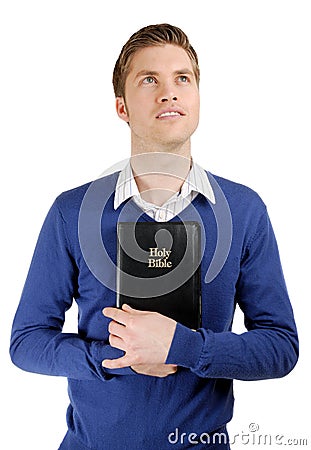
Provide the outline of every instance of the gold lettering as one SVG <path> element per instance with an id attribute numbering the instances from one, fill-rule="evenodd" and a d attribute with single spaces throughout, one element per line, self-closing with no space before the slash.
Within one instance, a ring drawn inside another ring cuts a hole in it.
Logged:
<path id="1" fill-rule="evenodd" d="M 153 248 L 149 248 L 148 268 L 171 268 L 172 266 L 172 262 L 168 260 L 171 253 L 171 251 L 169 250 L 165 250 L 167 249 L 163 247 L 160 251 L 157 247 Z M 158 259 L 153 259 L 156 258 Z"/>
<path id="2" fill-rule="evenodd" d="M 148 268 L 153 267 L 157 266 L 155 265 L 156 261 L 155 259 L 148 259 Z"/>

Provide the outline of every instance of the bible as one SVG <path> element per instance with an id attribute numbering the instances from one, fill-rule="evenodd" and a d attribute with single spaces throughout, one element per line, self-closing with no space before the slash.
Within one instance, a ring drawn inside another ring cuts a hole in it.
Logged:
<path id="1" fill-rule="evenodd" d="M 200 272 L 201 252 L 201 231 L 199 222 L 189 221 L 184 222 L 119 222 L 117 226 L 117 272 L 116 277 L 117 307 L 121 308 L 124 303 L 138 310 L 153 311 L 172 318 L 178 322 L 192 329 L 201 328 L 201 276 Z"/>

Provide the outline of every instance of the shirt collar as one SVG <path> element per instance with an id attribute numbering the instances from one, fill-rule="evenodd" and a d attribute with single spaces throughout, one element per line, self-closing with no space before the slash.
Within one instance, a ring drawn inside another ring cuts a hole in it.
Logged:
<path id="1" fill-rule="evenodd" d="M 214 204 L 216 203 L 215 196 L 206 171 L 198 164 L 192 161 L 192 165 L 187 177 L 184 182 L 180 191 L 180 195 L 185 198 L 193 191 L 200 193 L 207 198 L 210 202 Z M 131 166 L 129 161 L 124 168 L 120 171 L 115 189 L 114 204 L 114 209 L 116 209 L 125 201 L 135 195 L 140 195 L 139 191 L 132 172 Z"/>
<path id="2" fill-rule="evenodd" d="M 198 164 L 192 161 L 192 166 L 185 181 L 182 186 L 181 191 L 181 196 L 186 197 L 191 191 L 195 191 L 200 193 L 208 199 L 211 203 L 216 204 L 215 196 L 206 171 Z"/>

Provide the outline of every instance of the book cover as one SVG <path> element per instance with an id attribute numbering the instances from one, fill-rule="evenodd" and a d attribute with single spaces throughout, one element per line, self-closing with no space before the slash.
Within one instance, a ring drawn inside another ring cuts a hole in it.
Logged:
<path id="1" fill-rule="evenodd" d="M 201 250 L 201 237 L 199 222 L 189 221 L 187 222 L 119 222 L 117 229 L 118 238 L 117 245 L 117 307 L 121 308 L 124 302 L 135 309 L 158 312 L 175 320 L 192 329 L 198 329 L 201 325 L 201 279 L 200 272 Z"/>

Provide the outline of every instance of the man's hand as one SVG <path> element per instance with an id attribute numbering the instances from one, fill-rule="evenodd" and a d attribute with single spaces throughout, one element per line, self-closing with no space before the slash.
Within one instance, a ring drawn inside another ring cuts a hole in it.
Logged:
<path id="1" fill-rule="evenodd" d="M 141 366 L 160 365 L 165 363 L 174 334 L 176 327 L 176 321 L 155 312 L 150 312 L 140 311 L 133 309 L 127 305 L 123 305 L 122 309 L 108 307 L 103 310 L 104 315 L 112 319 L 108 327 L 110 333 L 109 340 L 110 345 L 125 352 L 125 355 L 120 358 L 112 360 L 104 360 L 102 363 L 103 367 L 114 369 L 132 366 L 134 371 Z M 142 374 L 147 372 L 138 372 Z M 152 367 L 148 370 L 152 371 Z"/>
<path id="2" fill-rule="evenodd" d="M 177 369 L 177 365 L 169 364 L 154 364 L 150 365 L 141 365 L 131 366 L 132 370 L 137 373 L 140 374 L 151 376 L 160 377 L 165 377 L 172 374 L 176 373 Z"/>

